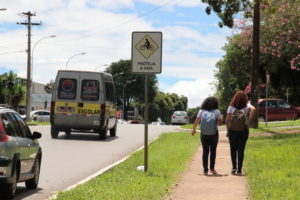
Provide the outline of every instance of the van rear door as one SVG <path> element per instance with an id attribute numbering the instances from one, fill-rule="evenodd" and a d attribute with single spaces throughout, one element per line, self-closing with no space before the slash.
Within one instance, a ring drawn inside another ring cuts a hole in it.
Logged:
<path id="1" fill-rule="evenodd" d="M 77 110 L 78 94 L 79 90 L 78 87 L 79 73 L 77 72 L 66 72 L 68 73 L 61 71 L 63 72 L 58 73 L 57 80 L 56 79 L 57 85 L 58 83 L 57 88 L 54 99 L 56 99 L 55 104 L 55 124 L 59 126 L 60 125 L 61 125 L 67 128 L 71 127 L 75 124 L 77 124 Z"/>
<path id="2" fill-rule="evenodd" d="M 79 98 L 78 105 L 77 110 L 78 108 L 78 121 L 81 125 L 81 126 L 89 128 L 94 129 L 100 128 L 100 113 L 101 103 L 103 100 L 102 89 L 103 87 L 101 83 L 103 82 L 102 77 L 100 73 L 81 73 L 80 76 L 79 90 L 80 92 L 78 96 Z"/>

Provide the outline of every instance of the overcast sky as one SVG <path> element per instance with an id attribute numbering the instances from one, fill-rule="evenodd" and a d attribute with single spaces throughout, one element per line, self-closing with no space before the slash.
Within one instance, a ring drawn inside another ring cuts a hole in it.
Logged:
<path id="1" fill-rule="evenodd" d="M 119 61 L 121 59 L 131 59 L 131 35 L 133 31 L 161 31 L 163 35 L 163 52 L 162 73 L 157 75 L 159 83 L 159 89 L 164 92 L 174 92 L 188 97 L 188 107 L 195 107 L 200 105 L 204 98 L 214 93 L 211 83 L 215 81 L 214 76 L 216 62 L 221 59 L 224 54 L 221 48 L 226 43 L 226 37 L 231 35 L 232 31 L 226 28 L 218 28 L 219 19 L 214 14 L 207 16 L 205 12 L 205 5 L 198 0 L 50 0 L 0 0 L 0 8 L 7 8 L 7 11 L 0 11 L 0 73 L 12 70 L 20 76 L 25 78 L 27 71 L 27 28 L 23 25 L 17 25 L 16 22 L 25 22 L 27 18 L 20 13 L 30 11 L 37 14 L 31 20 L 35 23 L 43 22 L 41 26 L 32 26 L 32 46 L 36 45 L 33 52 L 33 82 L 47 83 L 56 76 L 57 70 L 66 68 L 66 63 L 71 56 L 85 52 L 85 55 L 74 56 L 68 64 L 68 69 L 80 70 L 103 71 L 110 63 Z M 55 34 L 56 38 L 49 38 L 39 41 L 39 39 Z"/>

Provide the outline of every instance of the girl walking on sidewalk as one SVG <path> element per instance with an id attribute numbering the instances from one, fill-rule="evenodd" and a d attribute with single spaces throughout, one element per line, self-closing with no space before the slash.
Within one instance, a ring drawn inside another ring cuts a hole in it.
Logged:
<path id="1" fill-rule="evenodd" d="M 242 175 L 242 169 L 244 157 L 244 152 L 249 133 L 248 123 L 250 112 L 252 112 L 256 109 L 248 102 L 248 98 L 245 92 L 241 91 L 237 91 L 232 98 L 227 111 L 226 123 L 227 129 L 227 135 L 229 138 L 231 157 L 232 165 L 232 169 L 231 173 L 233 174 Z"/>
<path id="2" fill-rule="evenodd" d="M 218 100 L 214 97 L 207 97 L 203 102 L 201 106 L 197 116 L 194 122 L 192 133 L 192 135 L 196 135 L 196 128 L 200 122 L 201 137 L 201 141 L 203 150 L 202 159 L 204 171 L 204 175 L 208 175 L 208 159 L 210 153 L 210 171 L 213 175 L 217 174 L 215 167 L 216 152 L 218 141 L 219 136 L 218 131 L 217 124 L 221 125 L 223 120 L 223 117 L 218 109 Z"/>

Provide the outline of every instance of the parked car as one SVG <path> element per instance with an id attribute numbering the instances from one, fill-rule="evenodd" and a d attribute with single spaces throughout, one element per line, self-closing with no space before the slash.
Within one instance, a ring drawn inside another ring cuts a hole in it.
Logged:
<path id="1" fill-rule="evenodd" d="M 36 189 L 38 185 L 39 179 L 41 161 L 42 155 L 42 151 L 37 139 L 41 138 L 41 133 L 37 132 L 32 133 L 26 124 L 18 113 L 13 110 L 4 107 L 0 107 L 0 196 L 6 198 L 13 198 L 15 194 L 18 181 L 19 182 L 25 182 L 26 188 L 29 189 Z"/>
<path id="2" fill-rule="evenodd" d="M 175 111 L 171 117 L 171 123 L 172 125 L 177 124 L 185 124 L 189 123 L 189 118 L 186 111 Z"/>
<path id="3" fill-rule="evenodd" d="M 35 111 L 31 111 L 30 114 L 30 120 L 41 122 L 49 122 L 50 120 L 50 111 L 46 110 L 33 110 Z M 21 115 L 24 121 L 25 119 L 26 121 L 26 113 L 25 115 Z"/>
<path id="4" fill-rule="evenodd" d="M 278 99 L 271 98 L 267 99 L 260 99 L 258 102 L 258 107 L 259 121 L 265 121 L 266 119 L 266 102 L 267 104 L 267 114 L 268 112 L 267 119 L 269 121 L 275 121 L 296 119 L 300 117 L 300 107 L 296 107 L 291 105 L 284 100 L 282 99 Z"/>
<path id="5" fill-rule="evenodd" d="M 127 124 L 128 122 L 126 120 L 122 119 L 118 119 L 117 122 L 119 124 Z"/>

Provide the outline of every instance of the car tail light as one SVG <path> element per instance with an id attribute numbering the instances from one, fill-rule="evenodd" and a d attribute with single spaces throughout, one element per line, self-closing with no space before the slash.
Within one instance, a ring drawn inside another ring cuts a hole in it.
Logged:
<path id="1" fill-rule="evenodd" d="M 172 117 L 173 119 L 177 117 L 175 116 L 174 114 Z"/>
<path id="2" fill-rule="evenodd" d="M 103 127 L 104 126 L 105 118 L 105 113 L 106 105 L 105 104 L 101 104 L 100 109 L 100 126 Z"/>
<path id="3" fill-rule="evenodd" d="M 187 116 L 185 116 L 184 119 L 189 119 L 189 117 Z"/>
<path id="4" fill-rule="evenodd" d="M 54 121 L 54 115 L 55 105 L 55 101 L 51 101 L 50 114 L 50 122 L 53 123 Z"/>
<path id="5" fill-rule="evenodd" d="M 9 137 L 6 133 L 2 120 L 1 118 L 0 120 L 0 142 L 5 142 L 9 141 Z"/>

